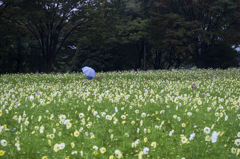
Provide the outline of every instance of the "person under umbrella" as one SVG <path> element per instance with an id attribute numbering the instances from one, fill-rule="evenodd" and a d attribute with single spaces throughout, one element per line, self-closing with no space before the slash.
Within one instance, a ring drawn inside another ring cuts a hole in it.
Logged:
<path id="1" fill-rule="evenodd" d="M 94 76 L 95 78 L 96 75 L 95 70 L 90 67 L 86 66 L 82 68 L 82 72 L 87 76 L 88 80 L 92 80 Z"/>

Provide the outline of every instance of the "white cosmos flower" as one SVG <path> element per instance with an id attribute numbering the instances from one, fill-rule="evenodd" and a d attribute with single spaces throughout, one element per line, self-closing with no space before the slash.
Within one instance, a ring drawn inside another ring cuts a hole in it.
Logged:
<path id="1" fill-rule="evenodd" d="M 160 113 L 161 114 L 165 112 L 165 110 L 161 110 Z"/>
<path id="2" fill-rule="evenodd" d="M 218 133 L 215 131 L 213 131 L 211 138 L 212 143 L 215 143 L 217 141 Z"/>
<path id="3" fill-rule="evenodd" d="M 126 119 L 126 116 L 125 115 L 121 115 L 122 120 L 123 119 Z"/>
<path id="4" fill-rule="evenodd" d="M 50 120 L 52 120 L 54 116 L 55 115 L 51 114 Z"/>
<path id="5" fill-rule="evenodd" d="M 117 158 L 122 158 L 122 154 L 120 150 L 115 150 L 114 152 Z"/>
<path id="6" fill-rule="evenodd" d="M 154 99 L 150 99 L 150 103 L 151 101 L 152 103 L 156 101 Z"/>
<path id="7" fill-rule="evenodd" d="M 181 121 L 181 118 L 179 117 L 176 118 L 178 119 L 176 120 Z"/>
<path id="8" fill-rule="evenodd" d="M 190 112 L 188 112 L 187 115 L 190 116 L 193 114 Z"/>
<path id="9" fill-rule="evenodd" d="M 97 146 L 93 146 L 93 149 L 97 151 L 98 149 L 98 147 Z"/>
<path id="10" fill-rule="evenodd" d="M 108 115 L 106 115 L 106 119 L 108 120 L 112 120 L 112 116 Z"/>
<path id="11" fill-rule="evenodd" d="M 234 143 L 237 147 L 238 146 L 240 145 L 240 139 L 236 139 Z"/>
<path id="12" fill-rule="evenodd" d="M 237 135 L 237 137 L 240 137 L 240 132 L 238 132 Z"/>
<path id="13" fill-rule="evenodd" d="M 64 149 L 65 145 L 65 143 L 61 143 L 60 142 L 59 147 L 60 150 Z"/>
<path id="14" fill-rule="evenodd" d="M 193 140 L 194 136 L 195 138 L 195 133 L 193 132 L 190 136 L 189 140 Z"/>
<path id="15" fill-rule="evenodd" d="M 29 98 L 32 102 L 33 101 L 34 97 L 32 94 Z"/>
<path id="16" fill-rule="evenodd" d="M 174 130 L 172 130 L 169 132 L 169 136 L 173 136 L 172 135 L 174 132 Z"/>
<path id="17" fill-rule="evenodd" d="M 211 130 L 209 127 L 205 127 L 203 131 L 205 132 L 203 133 L 209 134 Z"/>
<path id="18" fill-rule="evenodd" d="M 3 139 L 2 141 L 1 139 L 1 145 L 5 147 L 6 145 L 7 147 L 7 141 Z"/>
<path id="19" fill-rule="evenodd" d="M 138 134 L 140 129 L 138 128 L 137 128 L 137 132 Z"/>
<path id="20" fill-rule="evenodd" d="M 64 125 L 65 125 L 69 122 L 71 121 L 68 119 L 64 121 Z"/>
<path id="21" fill-rule="evenodd" d="M 82 114 L 81 112 L 79 115 L 79 118 L 83 118 L 84 116 L 83 112 Z"/>
<path id="22" fill-rule="evenodd" d="M 103 111 L 101 114 L 102 117 L 105 117 L 106 115 L 105 111 L 104 113 Z"/>
<path id="23" fill-rule="evenodd" d="M 43 124 L 40 128 L 40 133 L 43 133 L 45 128 L 44 128 Z"/>
<path id="24" fill-rule="evenodd" d="M 143 154 L 148 154 L 149 150 L 148 146 L 147 148 L 146 146 L 143 150 Z"/>
<path id="25" fill-rule="evenodd" d="M 144 127 L 144 133 L 148 132 L 147 131 L 146 127 L 145 129 Z"/>
<path id="26" fill-rule="evenodd" d="M 62 115 L 62 113 L 59 117 L 59 118 L 61 121 L 65 121 L 66 117 L 66 115 Z"/>
<path id="27" fill-rule="evenodd" d="M 115 108 L 115 112 L 118 112 L 118 108 L 116 106 Z"/>
<path id="28" fill-rule="evenodd" d="M 228 116 L 226 114 L 225 118 L 225 121 L 228 120 Z"/>
<path id="29" fill-rule="evenodd" d="M 68 122 L 67 121 L 66 128 L 69 129 L 72 127 L 72 123 Z"/>
<path id="30" fill-rule="evenodd" d="M 94 111 L 93 114 L 95 116 L 99 113 L 96 111 Z"/>
<path id="31" fill-rule="evenodd" d="M 146 113 L 142 113 L 141 116 L 142 117 L 146 117 Z"/>

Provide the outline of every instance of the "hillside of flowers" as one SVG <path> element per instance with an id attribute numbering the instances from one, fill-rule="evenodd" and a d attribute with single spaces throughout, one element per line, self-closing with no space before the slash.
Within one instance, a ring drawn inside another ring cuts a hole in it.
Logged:
<path id="1" fill-rule="evenodd" d="M 121 158 L 138 159 L 168 159 L 172 158 L 176 159 L 226 158 L 236 159 L 240 157 L 240 82 L 239 78 L 240 69 L 231 69 L 223 70 L 211 70 L 197 69 L 187 70 L 181 69 L 177 70 L 133 71 L 99 72 L 93 80 L 87 80 L 85 75 L 81 73 L 23 74 L 6 74 L 0 76 L 0 158 L 45 159 L 50 159 L 54 158 L 61 159 L 81 158 L 86 159 L 117 159 Z"/>

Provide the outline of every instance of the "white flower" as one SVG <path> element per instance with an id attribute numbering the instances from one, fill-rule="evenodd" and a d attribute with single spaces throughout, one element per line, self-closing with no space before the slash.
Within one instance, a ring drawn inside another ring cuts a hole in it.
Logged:
<path id="1" fill-rule="evenodd" d="M 174 130 L 172 130 L 169 132 L 169 136 L 173 136 L 172 135 L 174 132 Z"/>
<path id="2" fill-rule="evenodd" d="M 142 113 L 141 116 L 142 117 L 146 117 L 146 113 Z"/>
<path id="3" fill-rule="evenodd" d="M 138 128 L 137 128 L 137 132 L 138 134 L 140 129 Z"/>
<path id="4" fill-rule="evenodd" d="M 138 114 L 139 112 L 139 110 L 135 110 L 135 113 Z"/>
<path id="5" fill-rule="evenodd" d="M 152 103 L 156 101 L 154 99 L 150 99 L 150 103 L 151 101 Z"/>
<path id="6" fill-rule="evenodd" d="M 60 115 L 59 118 L 61 121 L 65 121 L 66 117 L 66 115 Z"/>
<path id="7" fill-rule="evenodd" d="M 96 111 L 94 111 L 93 114 L 95 116 L 99 113 Z"/>
<path id="8" fill-rule="evenodd" d="M 212 143 L 215 143 L 217 141 L 218 133 L 215 131 L 213 131 L 211 138 Z"/>
<path id="9" fill-rule="evenodd" d="M 84 116 L 83 112 L 82 114 L 81 112 L 79 115 L 79 118 L 83 118 Z"/>
<path id="10" fill-rule="evenodd" d="M 236 148 L 232 147 L 231 150 L 231 151 L 234 155 L 236 152 Z"/>
<path id="11" fill-rule="evenodd" d="M 115 108 L 115 112 L 118 112 L 118 108 L 116 106 Z"/>
<path id="12" fill-rule="evenodd" d="M 228 120 L 228 116 L 226 114 L 225 118 L 225 121 Z"/>
<path id="13" fill-rule="evenodd" d="M 209 134 L 211 130 L 209 127 L 205 127 L 203 131 L 205 132 L 203 133 Z"/>
<path id="14" fill-rule="evenodd" d="M 207 107 L 207 111 L 210 111 L 211 109 L 211 107 Z"/>
<path id="15" fill-rule="evenodd" d="M 190 112 L 188 112 L 187 115 L 190 116 L 193 114 Z"/>
<path id="16" fill-rule="evenodd" d="M 125 115 L 121 115 L 122 120 L 123 119 L 126 119 L 126 116 Z"/>
<path id="17" fill-rule="evenodd" d="M 43 133 L 44 129 L 45 129 L 43 125 L 40 127 L 40 133 Z"/>
<path id="18" fill-rule="evenodd" d="M 188 142 L 188 139 L 184 136 L 182 136 L 181 139 L 182 143 L 184 144 Z"/>
<path id="19" fill-rule="evenodd" d="M 32 94 L 29 98 L 32 102 L 33 101 L 34 97 Z"/>
<path id="20" fill-rule="evenodd" d="M 97 146 L 93 146 L 93 149 L 97 151 L 98 149 L 98 147 Z"/>
<path id="21" fill-rule="evenodd" d="M 149 150 L 148 146 L 147 148 L 146 146 L 143 150 L 143 154 L 148 154 Z"/>
<path id="22" fill-rule="evenodd" d="M 190 136 L 189 140 L 193 140 L 194 136 L 195 138 L 195 133 L 192 133 Z"/>
<path id="23" fill-rule="evenodd" d="M 147 131 L 146 127 L 145 129 L 144 127 L 144 133 L 148 132 Z"/>
<path id="24" fill-rule="evenodd" d="M 112 120 L 112 116 L 108 115 L 106 115 L 106 119 L 108 120 Z"/>
<path id="25" fill-rule="evenodd" d="M 60 150 L 64 149 L 65 145 L 65 143 L 61 143 L 60 142 L 59 147 Z"/>
<path id="26" fill-rule="evenodd" d="M 17 142 L 16 144 L 15 142 L 15 146 L 18 147 L 21 145 Z"/>
<path id="27" fill-rule="evenodd" d="M 7 147 L 7 141 L 3 139 L 2 141 L 1 139 L 1 145 L 5 147 L 6 145 Z"/>
<path id="28" fill-rule="evenodd" d="M 151 145 L 153 148 L 156 148 L 156 142 L 152 142 Z"/>
<path id="29" fill-rule="evenodd" d="M 176 118 L 178 119 L 176 120 L 181 121 L 181 118 L 179 117 Z"/>
<path id="30" fill-rule="evenodd" d="M 240 132 L 238 132 L 237 137 L 240 137 Z"/>
<path id="31" fill-rule="evenodd" d="M 73 125 L 69 122 L 67 122 L 66 127 L 68 129 L 70 129 L 72 126 Z"/>
<path id="32" fill-rule="evenodd" d="M 68 119 L 64 121 L 64 125 L 65 125 L 69 122 L 71 121 Z"/>
<path id="33" fill-rule="evenodd" d="M 117 158 L 121 158 L 122 156 L 122 154 L 120 150 L 115 150 L 114 152 Z"/>
<path id="34" fill-rule="evenodd" d="M 54 116 L 55 115 L 51 114 L 50 120 L 52 120 Z"/>
<path id="35" fill-rule="evenodd" d="M 101 115 L 103 117 L 105 117 L 106 113 L 104 112 L 102 112 Z"/>
<path id="36" fill-rule="evenodd" d="M 240 145 L 240 139 L 236 139 L 234 143 L 237 147 L 238 146 Z"/>

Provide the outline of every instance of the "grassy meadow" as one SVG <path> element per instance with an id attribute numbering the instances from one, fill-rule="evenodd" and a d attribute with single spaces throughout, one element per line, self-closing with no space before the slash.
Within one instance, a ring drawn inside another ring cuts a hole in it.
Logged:
<path id="1" fill-rule="evenodd" d="M 205 70 L 199 69 L 185 70 L 181 69 L 177 70 L 139 71 L 105 72 L 97 73 L 93 80 L 86 80 L 86 76 L 82 73 L 50 74 L 6 74 L 0 76 L 0 158 L 13 159 L 70 159 L 74 158 L 93 159 L 115 159 L 119 158 L 142 159 L 215 159 L 240 158 L 240 82 L 239 78 L 240 69 L 233 69 L 224 70 Z"/>

